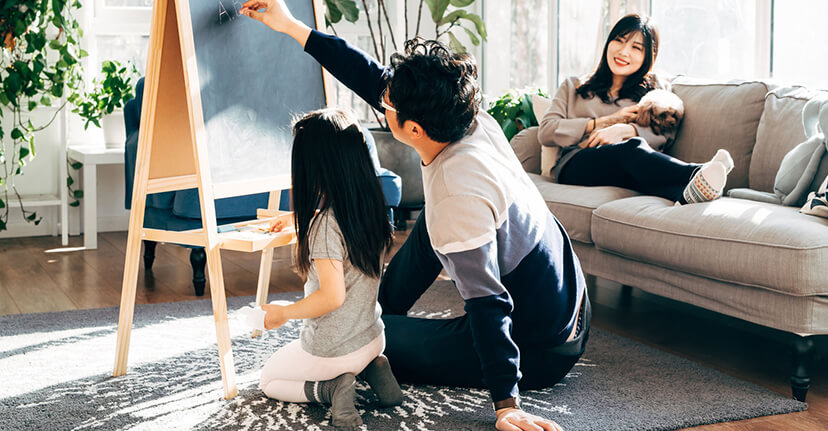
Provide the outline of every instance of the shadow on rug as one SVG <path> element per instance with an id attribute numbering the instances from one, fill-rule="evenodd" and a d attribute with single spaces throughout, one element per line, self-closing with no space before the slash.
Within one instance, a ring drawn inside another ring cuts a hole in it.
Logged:
<path id="1" fill-rule="evenodd" d="M 266 398 L 258 388 L 259 368 L 278 347 L 297 337 L 300 322 L 292 322 L 274 333 L 255 340 L 231 314 L 254 298 L 229 298 L 228 304 L 239 395 L 230 401 L 221 400 L 221 385 L 210 300 L 136 306 L 127 376 L 111 378 L 118 314 L 116 308 L 0 317 L 0 428 L 58 430 L 114 429 L 331 430 L 327 408 L 318 405 L 282 403 Z M 804 410 L 807 405 L 755 385 L 728 376 L 695 363 L 593 328 L 585 355 L 561 383 L 545 390 L 521 392 L 525 410 L 554 420 L 568 430 L 665 430 Z M 405 398 L 403 406 L 381 409 L 365 385 L 357 391 L 365 430 L 491 430 L 495 421 L 487 390 L 403 385 Z M 444 318 L 463 308 L 450 282 L 439 282 L 424 296 L 412 314 L 423 317 Z M 269 299 L 299 299 L 298 294 L 278 294 Z"/>

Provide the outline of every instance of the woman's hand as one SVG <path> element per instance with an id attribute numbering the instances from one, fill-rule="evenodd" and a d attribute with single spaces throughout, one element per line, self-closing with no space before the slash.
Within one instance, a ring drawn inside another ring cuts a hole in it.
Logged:
<path id="1" fill-rule="evenodd" d="M 283 0 L 249 0 L 243 4 L 239 12 L 241 14 L 261 22 L 276 31 L 288 34 L 295 39 L 304 47 L 311 30 L 308 26 L 293 17 Z"/>
<path id="2" fill-rule="evenodd" d="M 286 323 L 288 319 L 285 313 L 285 306 L 281 305 L 265 304 L 260 307 L 266 312 L 264 324 L 266 330 L 278 329 Z"/>
<path id="3" fill-rule="evenodd" d="M 561 427 L 554 422 L 515 408 L 506 408 L 496 412 L 497 418 L 496 425 L 496 429 L 500 431 L 564 431 Z"/>
<path id="4" fill-rule="evenodd" d="M 636 129 L 632 125 L 620 123 L 604 128 L 602 128 L 591 133 L 589 137 L 582 146 L 584 148 L 589 148 L 622 142 L 637 135 Z"/>
<path id="5" fill-rule="evenodd" d="M 609 127 L 616 124 L 623 123 L 630 123 L 635 121 L 638 115 L 639 109 L 639 105 L 635 104 L 624 108 L 622 108 L 613 114 L 603 117 L 596 118 L 594 130 L 598 130 Z"/>

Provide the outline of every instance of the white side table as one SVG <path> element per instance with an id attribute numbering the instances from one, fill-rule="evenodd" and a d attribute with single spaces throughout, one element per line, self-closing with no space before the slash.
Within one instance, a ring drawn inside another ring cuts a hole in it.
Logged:
<path id="1" fill-rule="evenodd" d="M 67 149 L 67 156 L 72 161 L 82 162 L 82 185 L 84 194 L 81 200 L 83 211 L 84 248 L 89 249 L 97 249 L 97 165 L 118 164 L 124 164 L 124 148 L 106 148 L 102 146 L 75 146 L 70 144 Z"/>

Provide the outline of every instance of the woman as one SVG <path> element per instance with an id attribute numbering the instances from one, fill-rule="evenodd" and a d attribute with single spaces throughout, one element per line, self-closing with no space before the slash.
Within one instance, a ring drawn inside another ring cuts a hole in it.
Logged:
<path id="1" fill-rule="evenodd" d="M 651 128 L 633 124 L 639 109 L 637 103 L 645 93 L 661 86 L 651 70 L 658 52 L 659 38 L 655 25 L 648 17 L 631 14 L 621 18 L 612 29 L 604 47 L 600 63 L 592 75 L 582 84 L 577 76 L 569 78 L 560 87 L 550 106 L 541 119 L 538 138 L 541 144 L 558 148 L 557 162 L 551 173 L 562 184 L 590 186 L 617 186 L 668 199 L 682 204 L 707 201 L 720 197 L 725 185 L 727 175 L 734 165 L 727 150 L 720 150 L 710 162 L 703 164 L 686 163 L 656 151 L 674 138 L 676 130 L 664 131 L 662 136 L 653 132 Z"/>

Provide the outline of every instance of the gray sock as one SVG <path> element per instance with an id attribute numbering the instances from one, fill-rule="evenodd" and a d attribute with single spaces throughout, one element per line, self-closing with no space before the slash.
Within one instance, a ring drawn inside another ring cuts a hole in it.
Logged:
<path id="1" fill-rule="evenodd" d="M 397 406 L 402 404 L 403 398 L 401 389 L 392 372 L 389 361 L 384 355 L 380 355 L 371 362 L 358 376 L 366 381 L 377 396 L 382 407 Z"/>
<path id="2" fill-rule="evenodd" d="M 320 382 L 316 382 L 306 381 L 304 387 L 306 397 L 311 401 L 327 404 L 331 404 L 331 424 L 339 429 L 353 429 L 362 425 L 362 421 L 355 407 L 355 376 L 349 372 L 341 375 L 334 379 Z"/>

